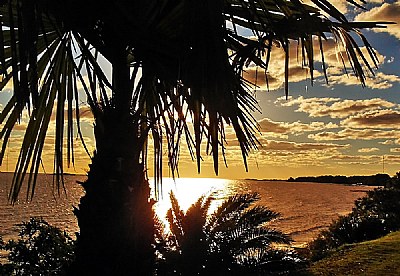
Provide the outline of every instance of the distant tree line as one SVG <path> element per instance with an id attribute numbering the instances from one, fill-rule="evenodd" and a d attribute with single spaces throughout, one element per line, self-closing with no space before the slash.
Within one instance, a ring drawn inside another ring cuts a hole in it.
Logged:
<path id="1" fill-rule="evenodd" d="M 364 176 L 344 176 L 340 175 L 334 176 L 330 175 L 318 176 L 311 176 L 299 177 L 295 178 L 291 177 L 286 181 L 293 182 L 311 182 L 326 183 L 349 184 L 356 184 L 372 186 L 383 186 L 390 181 L 391 177 L 387 174 L 374 174 L 376 175 Z"/>

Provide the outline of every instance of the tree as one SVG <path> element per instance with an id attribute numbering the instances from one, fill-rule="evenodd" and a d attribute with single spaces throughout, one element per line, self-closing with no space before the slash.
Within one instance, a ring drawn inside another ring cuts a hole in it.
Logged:
<path id="1" fill-rule="evenodd" d="M 175 196 L 172 192 L 170 196 L 172 208 L 168 210 L 167 215 L 171 233 L 164 243 L 168 245 L 169 250 L 162 252 L 161 264 L 157 274 L 164 275 L 269 275 L 279 275 L 293 271 L 303 263 L 301 259 L 293 250 L 279 249 L 276 245 L 286 245 L 290 243 L 289 237 L 277 230 L 271 228 L 266 225 L 278 217 L 278 213 L 272 211 L 264 206 L 252 206 L 260 197 L 257 193 L 247 194 L 238 194 L 225 199 L 213 213 L 209 215 L 211 203 L 215 199 L 213 195 L 200 197 L 186 212 L 182 211 Z"/>
<path id="2" fill-rule="evenodd" d="M 371 67 L 350 33 L 360 36 L 374 64 L 378 58 L 358 28 L 377 27 L 378 23 L 350 22 L 335 8 L 325 0 L 313 0 L 315 8 L 297 1 L 248 0 L 200 1 L 149 0 L 142 1 L 46 0 L 1 0 L 0 65 L 2 75 L 0 89 L 12 82 L 13 94 L 0 115 L 2 147 L 0 154 L 1 161 L 13 130 L 27 110 L 29 118 L 10 191 L 10 200 L 16 201 L 27 173 L 27 190 L 33 196 L 48 128 L 55 116 L 54 169 L 58 186 L 62 188 L 63 158 L 67 157 L 68 163 L 74 163 L 73 139 L 76 134 L 82 136 L 79 113 L 82 91 L 93 115 L 96 146 L 87 180 L 83 184 L 86 193 L 75 211 L 80 229 L 77 241 L 77 256 L 73 270 L 75 274 L 127 274 L 133 271 L 140 275 L 151 274 L 153 259 L 153 224 L 152 203 L 149 199 L 149 186 L 146 178 L 148 135 L 152 136 L 154 156 L 154 174 L 159 184 L 162 174 L 162 145 L 166 143 L 168 150 L 168 163 L 172 172 L 176 174 L 180 141 L 185 139 L 200 172 L 201 145 L 204 141 L 213 157 L 215 173 L 218 173 L 218 155 L 225 150 L 225 125 L 231 125 L 236 133 L 246 167 L 246 158 L 250 150 L 257 147 L 255 135 L 257 125 L 251 114 L 257 107 L 247 82 L 242 78 L 243 68 L 252 63 L 267 71 L 273 45 L 280 45 L 285 52 L 285 90 L 288 91 L 289 42 L 294 39 L 301 45 L 304 65 L 309 67 L 313 79 L 314 50 L 323 53 L 322 41 L 327 33 L 332 33 L 342 50 L 343 59 L 348 61 L 362 84 L 365 79 L 365 68 L 373 73 Z M 112 76 L 107 77 L 101 65 L 100 59 L 106 60 L 112 67 Z M 255 38 L 246 37 L 239 29 L 249 29 Z M 321 46 L 315 50 L 313 45 L 315 37 Z M 320 13 L 325 12 L 331 19 Z"/>
<path id="3" fill-rule="evenodd" d="M 383 236 L 389 233 L 400 229 L 400 190 L 398 186 L 381 187 L 368 192 L 365 196 L 356 200 L 352 212 L 344 216 L 340 216 L 337 220 L 333 221 L 327 230 L 322 231 L 316 239 L 310 243 L 309 247 L 311 252 L 311 259 L 320 259 L 324 257 L 335 249 L 344 244 L 350 244 L 375 239 Z M 391 179 L 391 183 L 396 183 L 398 180 L 399 173 L 395 173 L 397 174 Z"/>
<path id="4" fill-rule="evenodd" d="M 3 265 L 0 262 L 0 271 L 1 275 L 65 275 L 66 267 L 74 260 L 74 241 L 65 231 L 63 232 L 59 229 L 50 225 L 41 218 L 32 218 L 27 222 L 23 222 L 20 226 L 19 237 L 18 241 L 12 240 L 3 243 L 0 235 L 0 249 L 4 251 L 8 251 L 8 262 Z"/>

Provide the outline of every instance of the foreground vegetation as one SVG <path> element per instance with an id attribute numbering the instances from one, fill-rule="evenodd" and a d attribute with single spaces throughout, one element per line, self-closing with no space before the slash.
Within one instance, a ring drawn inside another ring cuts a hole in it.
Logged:
<path id="1" fill-rule="evenodd" d="M 278 230 L 269 227 L 268 223 L 280 215 L 264 206 L 253 206 L 260 198 L 257 193 L 239 194 L 226 198 L 214 212 L 210 214 L 210 207 L 215 198 L 213 194 L 200 197 L 186 212 L 182 210 L 176 197 L 171 193 L 171 207 L 167 213 L 170 231 L 165 231 L 165 226 L 160 219 L 155 219 L 156 230 L 152 244 L 156 251 L 156 261 L 153 267 L 153 275 L 300 275 L 300 271 L 308 275 L 400 275 L 400 220 L 400 172 L 385 183 L 385 187 L 369 191 L 366 196 L 357 200 L 351 213 L 336 220 L 309 245 L 311 267 L 306 270 L 304 259 L 296 252 L 280 245 L 290 245 L 290 238 Z M 29 222 L 21 223 L 18 241 L 3 242 L 0 236 L 0 249 L 8 252 L 8 262 L 0 265 L 0 275 L 65 275 L 76 257 L 76 243 L 64 232 L 50 225 L 41 219 L 32 218 Z"/>
<path id="2" fill-rule="evenodd" d="M 400 275 L 400 231 L 400 187 L 400 173 L 395 173 L 397 174 L 385 183 L 380 183 L 386 187 L 377 189 L 368 192 L 366 196 L 357 200 L 351 213 L 345 216 L 340 217 L 330 225 L 328 229 L 321 232 L 317 238 L 309 245 L 310 254 L 310 258 L 313 262 L 306 274 L 309 275 Z"/>
<path id="3" fill-rule="evenodd" d="M 311 260 L 318 260 L 325 257 L 333 250 L 344 244 L 350 244 L 375 239 L 400 229 L 400 174 L 398 173 L 386 183 L 384 188 L 377 188 L 372 191 L 368 191 L 366 196 L 355 201 L 355 205 L 350 214 L 340 217 L 330 225 L 328 229 L 321 232 L 317 238 L 310 244 Z"/>
<path id="4" fill-rule="evenodd" d="M 4 264 L 0 264 L 0 275 L 64 275 L 68 266 L 73 262 L 75 254 L 75 241 L 64 231 L 50 225 L 42 219 L 35 218 L 31 218 L 29 222 L 24 222 L 18 226 L 20 228 L 18 241 L 12 240 L 4 242 L 0 235 L 0 250 L 8 251 L 8 262 Z"/>
<path id="5" fill-rule="evenodd" d="M 185 212 L 181 209 L 177 200 L 173 194 L 170 195 L 172 207 L 167 213 L 167 217 L 170 227 L 170 234 L 160 239 L 164 244 L 160 252 L 162 257 L 159 261 L 158 273 L 162 275 L 278 275 L 287 274 L 296 270 L 304 264 L 302 260 L 294 250 L 279 248 L 273 245 L 290 245 L 290 238 L 278 230 L 269 227 L 268 223 L 280 215 L 264 206 L 252 206 L 261 197 L 256 192 L 247 194 L 237 194 L 228 198 L 210 215 L 210 206 L 214 198 L 213 195 L 201 197 Z"/>
<path id="6" fill-rule="evenodd" d="M 200 197 L 186 212 L 182 210 L 175 196 L 171 194 L 171 208 L 167 213 L 170 231 L 165 231 L 163 224 L 160 219 L 155 219 L 157 230 L 154 239 L 153 244 L 157 252 L 157 260 L 154 266 L 152 275 L 277 275 L 288 274 L 304 267 L 305 263 L 295 251 L 283 247 L 279 248 L 273 245 L 290 245 L 290 238 L 278 230 L 268 227 L 269 222 L 280 215 L 264 206 L 253 206 L 260 197 L 257 193 L 235 195 L 228 198 L 211 214 L 210 209 L 211 204 L 215 198 L 213 195 Z M 0 275 L 64 275 L 68 273 L 74 275 L 69 268 L 76 256 L 76 242 L 71 239 L 68 234 L 40 219 L 32 218 L 29 222 L 25 222 L 20 225 L 19 241 L 11 240 L 3 243 L 0 236 L 0 249 L 8 252 L 8 262 L 0 266 Z"/>
<path id="7" fill-rule="evenodd" d="M 400 232 L 394 232 L 384 237 L 375 240 L 341 246 L 333 252 L 327 257 L 319 261 L 312 264 L 309 270 L 310 275 L 400 275 Z"/>

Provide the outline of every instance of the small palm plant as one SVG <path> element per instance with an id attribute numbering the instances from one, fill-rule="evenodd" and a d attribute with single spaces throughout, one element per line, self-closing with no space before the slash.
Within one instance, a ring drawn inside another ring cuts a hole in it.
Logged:
<path id="1" fill-rule="evenodd" d="M 295 252 L 287 249 L 278 249 L 277 244 L 289 244 L 290 240 L 288 236 L 277 230 L 266 227 L 267 223 L 277 218 L 280 215 L 264 206 L 250 206 L 260 198 L 258 193 L 239 194 L 229 197 L 209 216 L 211 203 L 216 198 L 212 195 L 200 197 L 186 212 L 182 211 L 174 194 L 170 193 L 172 207 L 166 212 L 171 232 L 166 239 L 168 249 L 162 252 L 162 260 L 158 275 L 176 274 L 181 275 L 238 275 L 281 274 L 297 268 L 302 262 Z"/>

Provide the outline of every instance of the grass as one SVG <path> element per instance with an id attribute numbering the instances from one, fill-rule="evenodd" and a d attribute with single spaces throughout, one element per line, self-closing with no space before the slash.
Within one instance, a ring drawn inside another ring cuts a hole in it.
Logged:
<path id="1" fill-rule="evenodd" d="M 355 244 L 345 245 L 340 248 L 329 256 L 319 261 L 312 264 L 309 270 L 310 275 L 386 275 L 400 275 L 400 231 L 398 231 L 379 239 Z"/>

